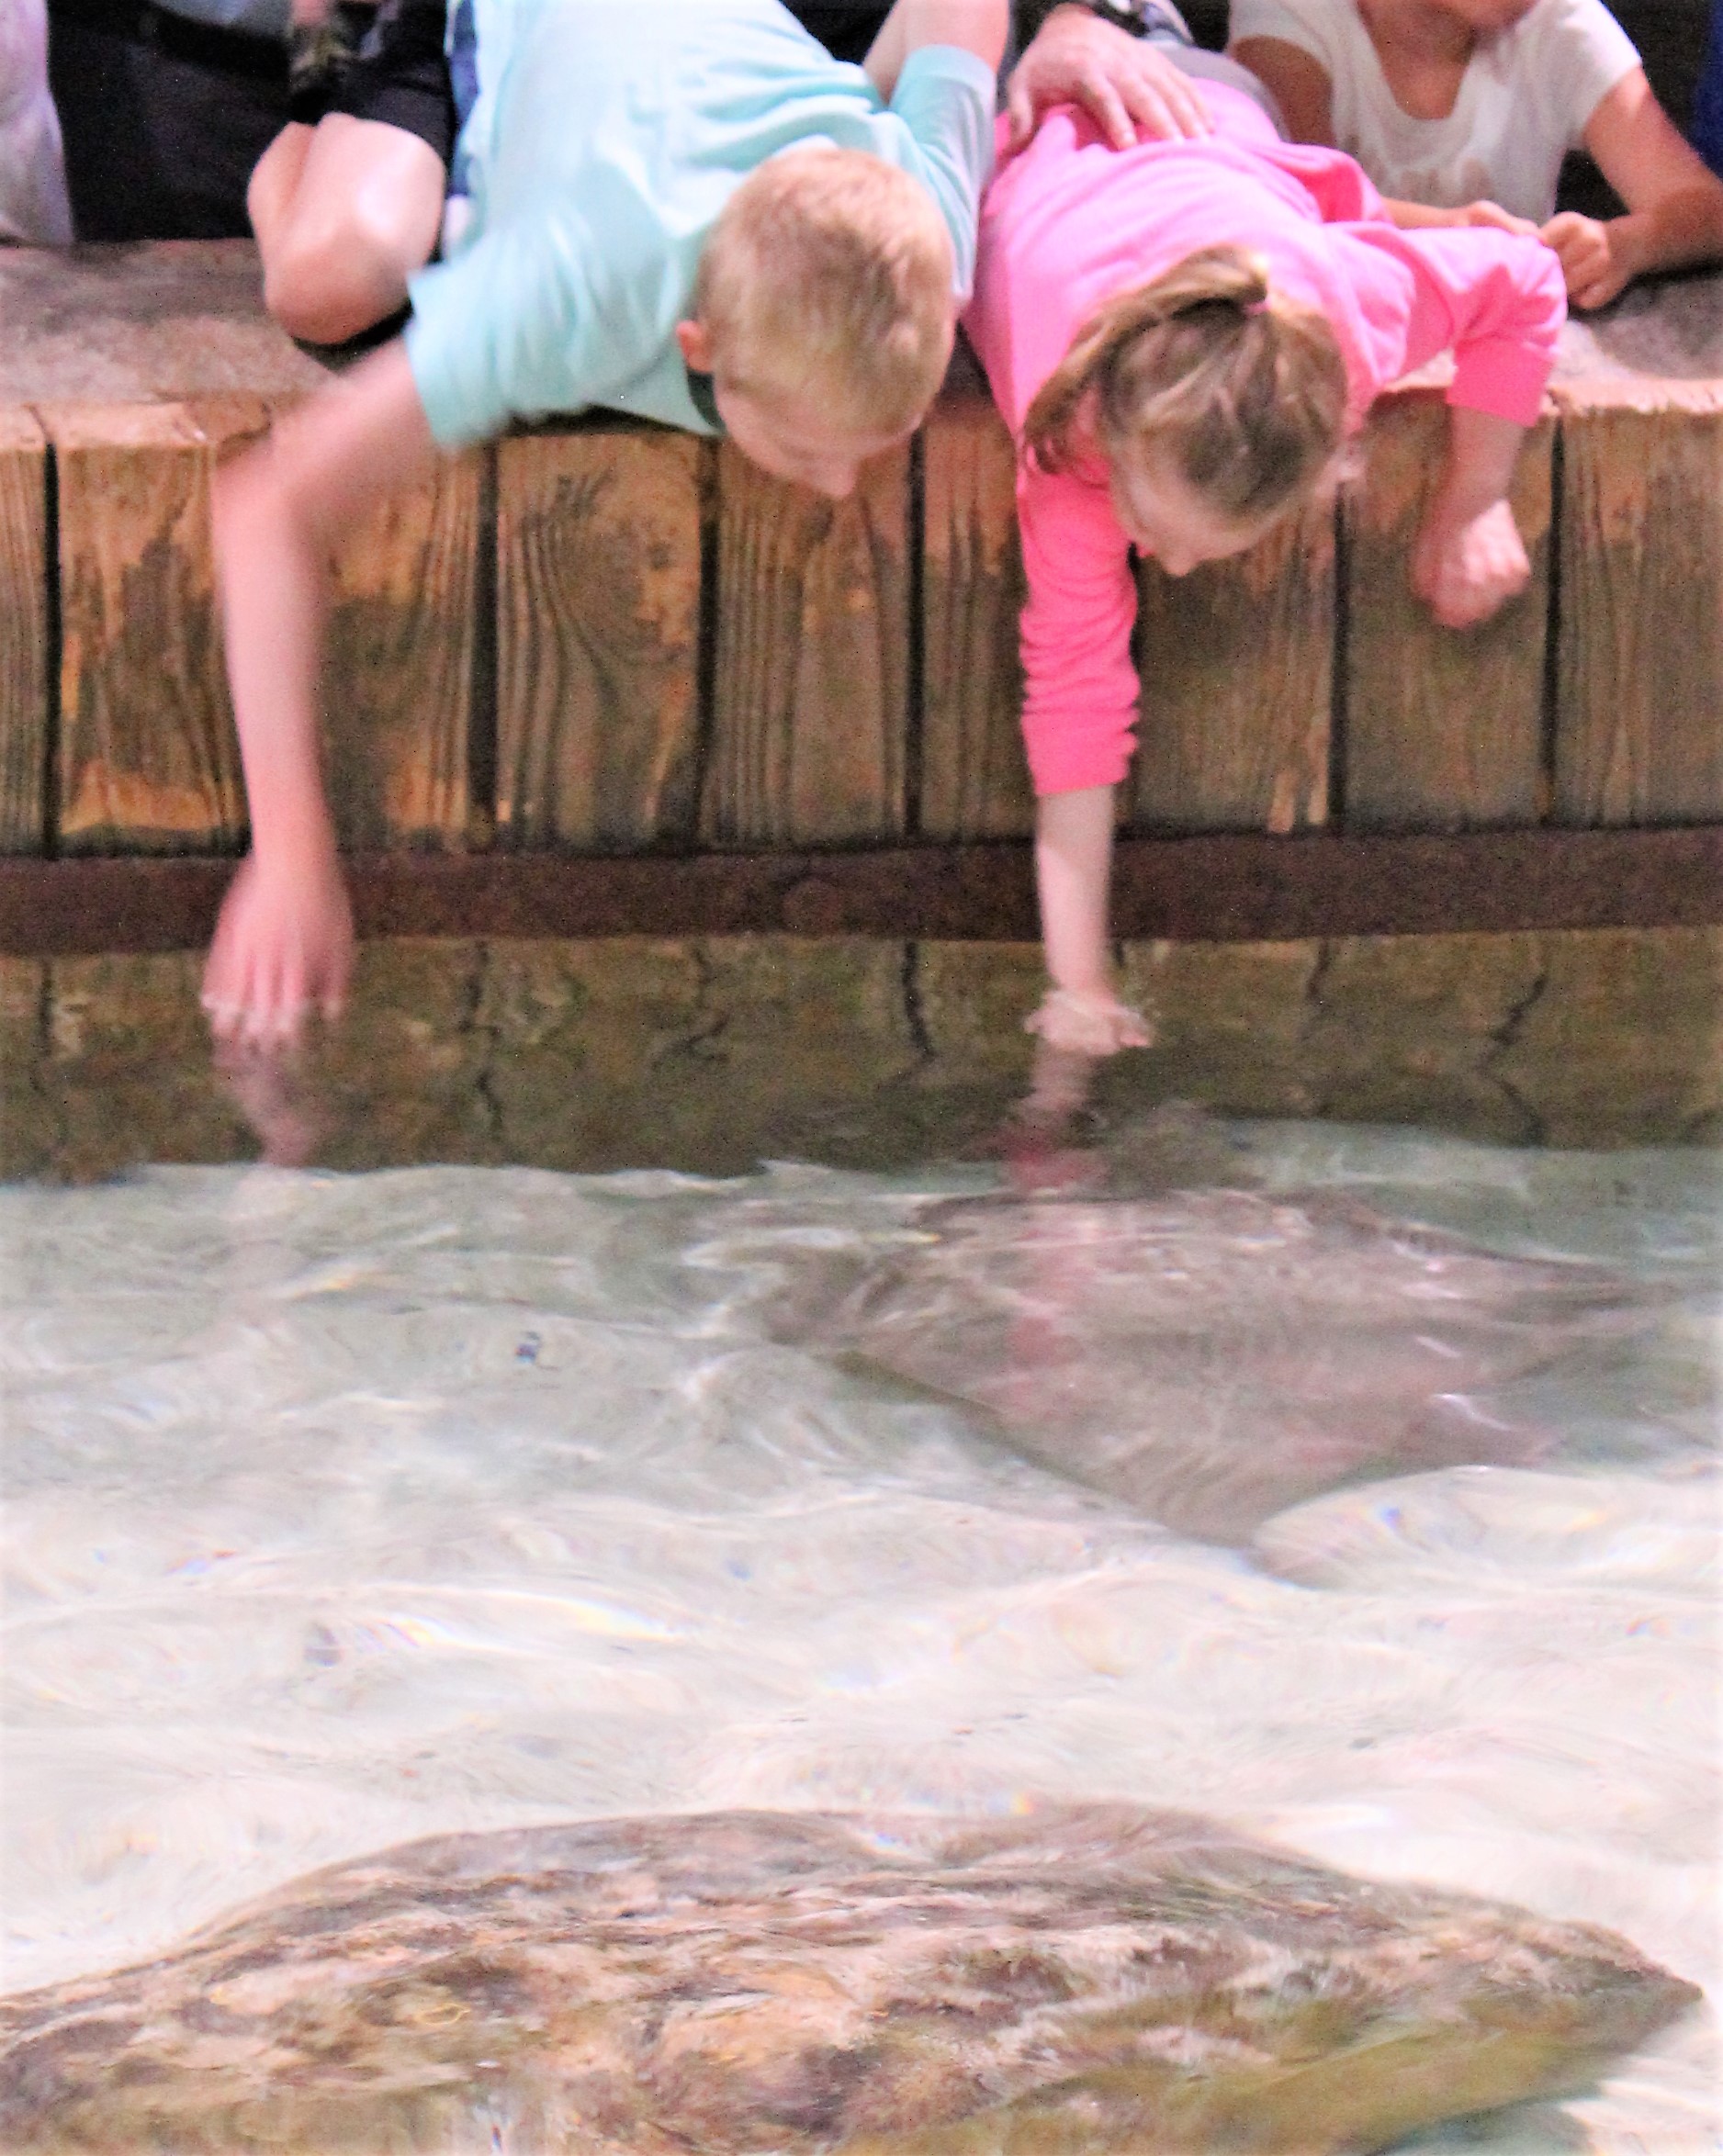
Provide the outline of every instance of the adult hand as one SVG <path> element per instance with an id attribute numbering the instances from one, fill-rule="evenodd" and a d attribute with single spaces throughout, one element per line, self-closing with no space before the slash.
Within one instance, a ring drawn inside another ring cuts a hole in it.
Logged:
<path id="1" fill-rule="evenodd" d="M 1446 511 L 1438 498 L 1419 533 L 1413 556 L 1412 583 L 1414 592 L 1428 604 L 1438 622 L 1451 628 L 1464 628 L 1484 621 L 1528 583 L 1531 567 L 1508 501 L 1500 498 L 1478 512 L 1456 514 Z"/>
<path id="2" fill-rule="evenodd" d="M 254 853 L 242 863 L 225 897 L 205 972 L 202 1001 L 217 1039 L 262 1046 L 292 1044 L 312 1012 L 332 1021 L 344 1005 L 353 960 L 353 923 L 345 885 L 333 855 L 314 863 L 281 862 L 264 867 Z"/>
<path id="3" fill-rule="evenodd" d="M 1624 259 L 1625 250 L 1615 243 L 1613 226 L 1571 211 L 1558 214 L 1541 228 L 1540 237 L 1556 253 L 1560 262 L 1570 300 L 1578 308 L 1588 309 L 1602 307 L 1619 294 L 1635 274 L 1632 264 Z"/>
<path id="4" fill-rule="evenodd" d="M 1143 140 L 1201 139 L 1214 131 L 1208 109 L 1196 85 L 1160 51 L 1082 7 L 1065 6 L 1052 11 L 1008 80 L 1007 105 L 1009 148 L 1020 149 L 1033 135 L 1043 112 L 1056 104 L 1076 104 L 1088 112 L 1114 148 L 1124 150 Z"/>
<path id="5" fill-rule="evenodd" d="M 1024 1022 L 1026 1029 L 1038 1035 L 1046 1049 L 1082 1057 L 1104 1057 L 1131 1047 L 1145 1048 L 1153 1044 L 1154 1029 L 1142 1012 L 1120 1001 L 1109 990 L 1079 990 L 1054 988 L 1049 991 L 1038 1010 Z"/>

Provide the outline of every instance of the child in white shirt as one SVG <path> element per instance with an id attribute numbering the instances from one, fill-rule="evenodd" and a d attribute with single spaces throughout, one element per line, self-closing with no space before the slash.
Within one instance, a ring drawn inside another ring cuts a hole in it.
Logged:
<path id="1" fill-rule="evenodd" d="M 1723 187 L 1676 130 L 1651 91 L 1636 49 L 1601 0 L 1233 0 L 1231 51 L 1272 90 L 1294 139 L 1340 147 L 1364 165 L 1402 226 L 1473 222 L 1537 230 L 1561 260 L 1571 302 L 1584 309 L 1603 306 L 1639 274 L 1723 258 Z M 1627 205 L 1627 215 L 1605 221 L 1554 208 L 1562 157 L 1582 145 Z"/>

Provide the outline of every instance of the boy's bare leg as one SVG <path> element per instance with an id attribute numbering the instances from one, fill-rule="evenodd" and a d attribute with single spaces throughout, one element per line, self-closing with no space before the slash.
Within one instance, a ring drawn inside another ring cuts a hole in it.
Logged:
<path id="1" fill-rule="evenodd" d="M 318 343 L 339 343 L 389 319 L 406 303 L 408 278 L 430 259 L 440 229 L 446 177 L 442 161 L 429 144 L 403 128 L 339 113 L 327 115 L 314 129 L 289 125 L 255 169 L 248 201 L 264 261 L 265 300 L 271 314 L 293 335 Z"/>

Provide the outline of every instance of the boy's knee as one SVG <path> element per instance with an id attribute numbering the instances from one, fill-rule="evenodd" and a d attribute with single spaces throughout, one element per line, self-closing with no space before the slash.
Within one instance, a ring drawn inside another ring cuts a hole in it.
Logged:
<path id="1" fill-rule="evenodd" d="M 392 309 L 379 295 L 376 277 L 361 274 L 350 253 L 336 245 L 289 242 L 276 249 L 265 266 L 264 293 L 265 307 L 274 320 L 297 340 L 321 344 L 342 343 L 373 327 Z"/>

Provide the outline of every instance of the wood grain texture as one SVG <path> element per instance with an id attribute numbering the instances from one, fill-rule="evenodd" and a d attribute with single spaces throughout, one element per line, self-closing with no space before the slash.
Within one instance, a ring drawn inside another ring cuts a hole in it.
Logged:
<path id="1" fill-rule="evenodd" d="M 1335 572 L 1333 511 L 1314 508 L 1279 528 L 1239 558 L 1207 564 L 1181 579 L 1168 577 L 1150 560 L 1140 565 L 1137 656 L 1142 679 L 1137 756 L 1120 806 L 1127 828 L 1169 831 L 1260 830 L 1281 834 L 1322 825 L 1326 817 L 1333 679 Z"/>
<path id="2" fill-rule="evenodd" d="M 1723 383 L 1599 380 L 1560 389 L 1563 460 L 1554 802 L 1556 818 L 1572 824 L 1638 825 L 1723 818 Z"/>
<path id="3" fill-rule="evenodd" d="M 1015 501 L 1016 462 L 1011 438 L 983 384 L 947 392 L 930 414 L 924 435 L 923 711 L 919 832 L 925 838 L 945 840 L 1019 836 L 1033 828 L 1033 799 L 1021 737 L 1022 676 L 1018 623 L 1026 594 Z"/>
<path id="4" fill-rule="evenodd" d="M 261 400 L 239 395 L 155 405 L 46 405 L 38 410 L 57 462 L 62 631 L 57 817 L 60 847 L 69 853 L 221 851 L 238 844 L 245 828 L 238 751 L 222 668 L 209 526 L 209 487 L 216 458 L 266 423 Z"/>
<path id="5" fill-rule="evenodd" d="M 709 755 L 702 790 L 700 829 L 703 842 L 720 847 L 852 844 L 901 833 L 905 825 L 908 627 L 907 556 L 909 490 L 907 449 L 872 461 L 851 497 L 837 503 L 771 479 L 727 443 L 720 444 L 716 661 Z"/>
<path id="6" fill-rule="evenodd" d="M 498 448 L 498 838 L 502 844 L 622 852 L 693 837 L 697 766 L 703 477 L 711 451 L 695 438 L 664 430 L 609 427 L 505 439 Z"/>
<path id="7" fill-rule="evenodd" d="M 1362 829 L 1463 829 L 1530 823 L 1544 810 L 1544 684 L 1548 612 L 1554 423 L 1546 419 L 1530 432 L 1519 459 L 1510 499 L 1533 571 L 1527 589 L 1487 622 L 1461 632 L 1441 626 L 1410 589 L 1413 546 L 1427 500 L 1442 469 L 1447 411 L 1439 392 L 1420 389 L 1385 399 L 1374 410 L 1365 439 L 1366 470 L 1346 497 L 1348 579 L 1344 801 L 1347 827 Z"/>
<path id="8" fill-rule="evenodd" d="M 46 795 L 51 714 L 49 635 L 49 566 L 47 556 L 47 465 L 44 435 L 28 410 L 0 408 L 0 854 L 40 853 L 47 839 Z"/>
<path id="9" fill-rule="evenodd" d="M 338 836 L 344 848 L 390 845 L 421 848 L 465 847 L 473 833 L 472 768 L 481 506 L 492 451 L 486 446 L 441 462 L 432 477 L 383 506 L 340 546 L 334 560 L 322 679 L 325 764 Z"/>

